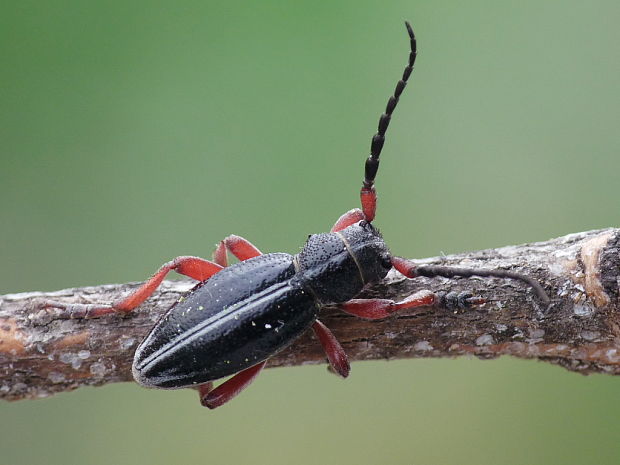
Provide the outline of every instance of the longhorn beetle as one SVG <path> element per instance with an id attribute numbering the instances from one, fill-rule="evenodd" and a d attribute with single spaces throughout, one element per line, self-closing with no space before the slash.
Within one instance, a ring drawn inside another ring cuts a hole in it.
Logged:
<path id="1" fill-rule="evenodd" d="M 545 305 L 550 301 L 539 283 L 527 276 L 512 271 L 457 268 L 429 265 L 417 266 L 411 261 L 391 255 L 379 232 L 372 224 L 375 217 L 377 196 L 374 185 L 387 129 L 396 106 L 411 74 L 416 57 L 416 40 L 410 24 L 405 22 L 411 45 L 408 62 L 379 122 L 377 133 L 373 136 L 361 191 L 361 209 L 350 210 L 339 218 L 329 233 L 311 235 L 299 254 L 273 253 L 263 254 L 245 238 L 232 235 L 221 241 L 213 254 L 213 261 L 191 256 L 180 256 L 165 264 L 135 292 L 111 304 L 66 304 L 48 301 L 43 306 L 63 309 L 67 316 L 74 318 L 98 317 L 111 313 L 127 313 L 142 304 L 155 290 L 171 269 L 200 282 L 167 311 L 137 348 L 132 365 L 134 379 L 145 387 L 168 388 L 198 387 L 201 404 L 213 409 L 229 401 L 249 385 L 263 369 L 268 359 L 291 343 L 311 327 L 323 348 L 334 371 L 342 377 L 348 377 L 350 366 L 345 352 L 330 330 L 316 318 L 323 306 L 335 306 L 348 313 L 366 319 L 386 318 L 398 310 L 426 306 L 465 308 L 484 303 L 484 299 L 469 294 L 418 292 L 400 302 L 382 299 L 354 299 L 365 287 L 382 280 L 393 267 L 408 278 L 427 277 L 481 276 L 521 280 L 530 286 Z M 227 266 L 227 251 L 238 257 L 239 263 Z M 213 381 L 230 375 L 234 375 L 214 389 Z"/>

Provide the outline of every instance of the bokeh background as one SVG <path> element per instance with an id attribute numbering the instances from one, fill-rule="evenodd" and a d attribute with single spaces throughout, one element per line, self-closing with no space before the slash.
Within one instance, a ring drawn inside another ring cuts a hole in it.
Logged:
<path id="1" fill-rule="evenodd" d="M 264 251 L 297 252 L 308 234 L 327 230 L 341 213 L 357 205 L 363 164 L 380 113 L 405 64 L 409 46 L 402 20 L 411 20 L 419 40 L 418 62 L 389 131 L 378 181 L 380 203 L 377 221 L 393 251 L 404 256 L 421 257 L 533 241 L 618 224 L 620 80 L 620 4 L 616 1 L 427 2 L 419 1 L 236 1 L 100 1 L 4 2 L 0 8 L 0 294 L 141 280 L 174 255 L 210 255 L 216 242 L 231 232 L 248 237 Z M 81 390 L 43 400 L 0 404 L 0 464 L 168 464 L 172 463 L 339 464 L 617 464 L 620 459 L 620 379 L 598 375 L 583 377 L 551 365 L 503 358 L 495 361 L 464 359 L 356 363 L 346 383 L 327 373 L 324 366 L 267 370 L 248 391 L 226 407 L 211 412 L 199 407 L 194 391 L 149 391 L 129 383 Z"/>

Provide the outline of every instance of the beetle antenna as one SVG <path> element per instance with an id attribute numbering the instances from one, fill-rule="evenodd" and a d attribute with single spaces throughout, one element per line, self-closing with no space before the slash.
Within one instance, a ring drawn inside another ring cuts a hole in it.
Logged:
<path id="1" fill-rule="evenodd" d="M 430 278 L 438 276 L 448 278 L 452 278 L 458 276 L 467 278 L 475 276 L 484 277 L 493 277 L 519 280 L 530 286 L 540 299 L 545 306 L 549 306 L 550 302 L 550 298 L 538 281 L 526 275 L 514 271 L 499 269 L 480 269 L 460 268 L 436 265 L 423 265 L 415 268 L 415 273 L 419 276 L 429 277 Z"/>
<path id="2" fill-rule="evenodd" d="M 362 208 L 366 217 L 367 221 L 372 221 L 374 217 L 376 205 L 376 195 L 374 187 L 374 182 L 379 166 L 379 159 L 385 140 L 385 135 L 393 113 L 410 76 L 413 69 L 417 53 L 415 34 L 409 22 L 405 21 L 405 23 L 410 40 L 410 51 L 408 63 L 404 70 L 402 77 L 397 84 L 393 94 L 389 99 L 384 113 L 380 116 L 377 133 L 373 137 L 371 143 L 370 155 L 365 163 L 365 176 L 361 192 Z"/>

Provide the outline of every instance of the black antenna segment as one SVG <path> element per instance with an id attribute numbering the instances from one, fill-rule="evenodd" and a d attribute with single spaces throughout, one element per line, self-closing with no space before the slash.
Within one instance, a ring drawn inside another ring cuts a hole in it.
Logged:
<path id="1" fill-rule="evenodd" d="M 417 53 L 416 40 L 413 30 L 409 22 L 405 21 L 405 23 L 410 40 L 410 51 L 408 63 L 404 70 L 402 77 L 397 84 L 393 95 L 389 99 L 385 111 L 380 117 L 377 132 L 373 137 L 371 143 L 370 155 L 366 161 L 365 166 L 365 178 L 363 184 L 363 188 L 368 190 L 372 189 L 379 165 L 379 159 L 385 140 L 385 134 L 389 125 L 391 118 L 401 95 L 413 70 Z"/>

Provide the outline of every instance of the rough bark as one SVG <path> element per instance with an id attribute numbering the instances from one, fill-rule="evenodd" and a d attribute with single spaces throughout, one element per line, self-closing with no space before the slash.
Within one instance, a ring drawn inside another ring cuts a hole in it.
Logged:
<path id="1" fill-rule="evenodd" d="M 523 358 L 538 358 L 584 374 L 593 373 L 620 374 L 620 229 L 606 229 L 574 234 L 549 241 L 420 260 L 416 263 L 515 270 L 538 279 L 553 301 L 549 307 L 543 306 L 530 288 L 516 280 L 479 278 L 456 279 L 428 278 L 407 279 L 393 270 L 382 283 L 365 290 L 363 297 L 378 297 L 399 300 L 421 289 L 442 290 L 469 290 L 489 300 L 485 305 L 465 311 L 454 312 L 432 308 L 422 308 L 403 312 L 381 321 L 367 321 L 327 308 L 320 318 L 341 341 L 351 360 L 388 359 L 419 357 L 453 357 L 470 354 L 483 358 L 494 358 L 505 354 Z M 78 288 L 46 293 L 36 292 L 0 296 L 0 397 L 7 400 L 43 397 L 82 386 L 130 380 L 133 350 L 164 311 L 193 285 L 188 281 L 166 281 L 148 301 L 130 315 L 114 315 L 88 320 L 60 319 L 58 311 L 37 309 L 36 303 L 46 299 L 68 302 L 94 303 L 109 302 L 135 288 L 137 283 Z M 325 362 L 325 356 L 310 331 L 269 361 L 268 366 L 286 366 Z"/>

